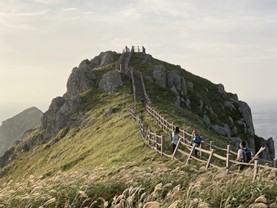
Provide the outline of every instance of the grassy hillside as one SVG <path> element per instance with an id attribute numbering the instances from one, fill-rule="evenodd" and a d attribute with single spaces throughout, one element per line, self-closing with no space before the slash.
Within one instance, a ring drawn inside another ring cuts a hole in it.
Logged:
<path id="1" fill-rule="evenodd" d="M 14 208 L 21 207 L 111 207 L 113 203 L 122 196 L 126 202 L 124 207 L 142 207 L 146 202 L 155 201 L 161 203 L 161 207 L 169 207 L 173 202 L 178 203 L 177 207 L 237 207 L 241 204 L 244 208 L 253 203 L 256 198 L 264 194 L 268 200 L 267 204 L 276 202 L 277 190 L 277 181 L 258 180 L 253 184 L 250 179 L 239 174 L 227 175 L 224 169 L 219 171 L 211 170 L 205 171 L 204 167 L 194 162 L 186 166 L 179 162 L 162 157 L 147 146 L 141 138 L 136 124 L 131 119 L 129 109 L 133 102 L 131 84 L 127 77 L 122 76 L 124 84 L 115 94 L 106 94 L 99 91 L 96 84 L 91 90 L 81 95 L 82 103 L 78 111 L 84 115 L 80 125 L 75 128 L 66 128 L 61 130 L 58 135 L 47 143 L 39 145 L 28 152 L 20 154 L 17 159 L 2 170 L 6 175 L 0 179 L 0 207 Z M 201 125 L 199 117 L 186 109 L 176 108 L 171 93 L 153 85 L 147 85 L 147 89 L 156 106 L 164 115 L 188 130 L 200 125 L 203 135 L 225 142 L 221 138 L 216 136 Z M 161 131 L 150 117 L 144 112 L 143 116 L 146 124 L 151 126 L 154 131 Z M 95 74 L 99 77 L 114 67 L 113 64 L 108 66 L 96 69 Z M 27 141 L 35 134 L 39 134 L 39 129 L 23 140 Z M 139 104 L 137 109 L 143 111 L 144 105 Z M 170 148 L 169 140 L 166 147 Z M 158 92 L 160 96 L 155 96 Z M 127 202 L 132 204 L 127 206 Z"/>

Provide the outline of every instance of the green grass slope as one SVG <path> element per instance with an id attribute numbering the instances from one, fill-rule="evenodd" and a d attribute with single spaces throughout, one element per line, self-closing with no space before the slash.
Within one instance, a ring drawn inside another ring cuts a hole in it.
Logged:
<path id="1" fill-rule="evenodd" d="M 124 207 L 142 207 L 148 201 L 158 201 L 162 207 L 168 207 L 175 202 L 178 207 L 197 207 L 206 205 L 210 207 L 237 207 L 241 205 L 246 208 L 259 196 L 264 194 L 268 200 L 268 204 L 276 202 L 277 190 L 277 181 L 258 180 L 251 184 L 251 179 L 240 175 L 227 175 L 224 169 L 219 171 L 211 170 L 205 171 L 203 166 L 193 162 L 187 166 L 174 160 L 163 157 L 147 146 L 141 138 L 136 123 L 132 121 L 129 110 L 133 102 L 133 98 L 130 80 L 122 74 L 124 85 L 115 94 L 106 94 L 99 91 L 96 84 L 91 90 L 81 95 L 82 103 L 78 110 L 85 115 L 78 127 L 62 129 L 57 136 L 45 144 L 38 145 L 30 151 L 18 155 L 17 159 L 2 170 L 5 174 L 0 180 L 0 207 L 14 208 L 29 207 L 113 207 L 112 202 L 123 196 L 126 202 Z M 160 111 L 174 120 L 190 130 L 199 123 L 197 116 L 185 109 L 176 109 L 170 100 L 170 93 L 153 86 L 148 86 L 149 93 Z M 147 125 L 151 125 L 152 129 L 156 131 L 161 131 L 155 124 L 153 119 L 144 112 L 143 116 Z M 113 68 L 114 64 L 96 70 L 97 78 Z M 39 132 L 38 129 L 23 140 L 26 141 Z M 203 128 L 203 134 L 214 136 Z M 142 103 L 138 108 L 142 112 L 144 107 Z M 157 92 L 161 93 L 159 97 L 153 96 Z M 113 109 L 112 114 L 108 112 L 111 107 Z M 167 148 L 171 147 L 167 140 Z M 161 99 L 165 96 L 169 99 Z M 133 198 L 127 197 L 132 194 Z M 132 204 L 127 206 L 127 202 Z"/>

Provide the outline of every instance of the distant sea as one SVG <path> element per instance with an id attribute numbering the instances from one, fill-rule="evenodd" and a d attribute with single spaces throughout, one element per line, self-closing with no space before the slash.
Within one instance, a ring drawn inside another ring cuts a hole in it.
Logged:
<path id="1" fill-rule="evenodd" d="M 265 103 L 259 102 L 261 103 L 255 103 L 251 105 L 250 106 L 252 113 L 255 131 L 255 134 L 266 139 L 270 138 L 271 136 L 274 140 L 275 146 L 275 158 L 277 158 L 277 102 L 263 102 Z"/>

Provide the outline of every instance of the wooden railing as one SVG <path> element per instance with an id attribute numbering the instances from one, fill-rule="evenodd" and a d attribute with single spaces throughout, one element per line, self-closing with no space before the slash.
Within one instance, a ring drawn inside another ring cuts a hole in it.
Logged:
<path id="1" fill-rule="evenodd" d="M 231 163 L 238 165 L 254 166 L 255 160 L 259 160 L 258 156 L 261 152 L 265 150 L 265 149 L 266 148 L 262 147 L 260 149 L 250 162 L 251 163 L 242 163 L 235 160 L 234 159 L 236 158 L 237 154 L 236 152 L 231 150 L 229 145 L 225 148 L 220 147 L 213 144 L 213 141 L 208 142 L 202 141 L 202 143 L 199 147 L 195 147 L 191 146 L 192 141 L 191 139 L 192 135 L 185 130 L 184 129 L 180 129 L 180 141 L 177 146 L 176 151 L 174 152 L 172 157 L 174 158 L 174 153 L 180 152 L 182 154 L 189 156 L 189 158 L 193 156 L 187 152 L 183 152 L 182 148 L 177 148 L 184 145 L 183 149 L 187 149 L 191 151 L 198 150 L 200 154 L 201 157 L 203 153 L 204 154 L 208 154 L 209 156 L 208 158 L 212 157 L 225 162 L 226 164 L 227 169 L 228 171 Z M 174 128 L 176 127 L 173 122 L 170 122 L 158 113 L 152 106 L 148 105 L 146 106 L 147 112 L 148 114 L 155 119 L 156 123 L 167 133 L 171 133 Z M 274 161 L 268 161 L 268 164 L 271 164 L 275 167 L 270 167 L 258 164 L 258 166 L 267 169 L 273 169 L 277 167 L 273 165 L 275 164 L 276 166 L 276 160 Z M 200 159 L 195 157 L 193 158 L 199 161 L 200 161 Z M 208 168 L 210 164 L 208 162 L 207 166 Z M 225 152 L 224 156 L 221 155 Z M 202 161 L 203 162 L 207 162 L 206 160 Z M 217 166 L 214 163 L 213 166 Z M 203 148 L 204 145 L 206 148 Z"/>
<path id="2" fill-rule="evenodd" d="M 277 170 L 277 168 L 268 166 L 262 165 L 258 163 L 258 160 L 255 155 L 250 163 L 246 163 L 237 161 L 231 158 L 232 153 L 228 144 L 226 149 L 222 148 L 218 148 L 218 150 L 226 150 L 226 154 L 224 156 L 217 152 L 217 149 L 214 149 L 215 145 L 209 146 L 208 145 L 209 149 L 204 149 L 201 144 L 198 148 L 195 143 L 194 145 L 187 141 L 187 139 L 181 136 L 180 137 L 175 149 L 175 151 L 171 154 L 166 154 L 164 148 L 166 141 L 163 136 L 157 134 L 151 131 L 149 126 L 146 131 L 141 118 L 135 118 L 135 110 L 130 110 L 133 120 L 136 121 L 138 120 L 138 125 L 142 136 L 152 148 L 156 150 L 162 154 L 172 159 L 176 159 L 182 161 L 186 164 L 192 159 L 205 164 L 206 169 L 213 167 L 218 169 L 225 168 L 228 173 L 231 169 L 231 165 L 239 166 L 243 165 L 247 168 L 251 168 L 253 172 L 251 176 L 253 181 L 255 180 L 259 173 L 259 169 L 272 170 Z M 175 125 L 165 119 L 160 117 L 157 123 L 161 125 L 165 128 L 169 130 Z M 195 150 L 199 152 L 198 156 L 193 155 Z M 265 149 L 262 147 L 256 155 L 257 155 Z M 158 138 L 161 138 L 161 141 L 159 142 Z"/>
<path id="3" fill-rule="evenodd" d="M 168 157 L 182 161 L 185 157 L 185 164 L 188 164 L 191 159 L 193 159 L 205 164 L 206 170 L 211 166 L 219 169 L 225 167 L 227 172 L 229 172 L 231 165 L 250 167 L 253 172 L 252 176 L 254 181 L 258 174 L 259 169 L 272 170 L 277 170 L 277 168 L 258 164 L 258 155 L 266 148 L 262 147 L 249 163 L 245 163 L 241 162 L 235 160 L 237 153 L 231 150 L 229 145 L 225 148 L 214 145 L 213 141 L 207 142 L 203 141 L 198 148 L 196 144 L 192 144 L 192 139 L 191 141 L 192 134 L 188 133 L 185 129 L 180 129 L 179 140 L 173 153 L 171 154 L 166 153 L 165 148 L 166 141 L 163 135 L 160 135 L 155 132 L 152 132 L 150 127 L 145 128 L 141 116 L 136 117 L 135 113 L 135 106 L 129 110 L 133 120 L 138 122 L 138 127 L 140 131 L 141 136 L 149 146 L 161 154 Z M 133 81 L 135 76 L 141 77 L 141 80 L 143 85 L 143 89 L 147 102 L 146 109 L 148 114 L 153 117 L 162 130 L 168 134 L 170 134 L 176 127 L 173 122 L 170 122 L 162 116 L 150 105 L 150 100 L 145 88 L 143 77 L 142 73 L 132 68 L 133 67 L 126 66 L 126 73 L 131 75 Z M 196 149 L 199 153 L 199 155 L 194 155 Z M 131 52 L 127 60 L 129 63 L 130 61 Z M 276 160 L 275 162 L 269 161 L 276 165 Z M 133 82 L 134 91 L 135 93 L 134 81 Z"/>
<path id="4" fill-rule="evenodd" d="M 155 132 L 152 132 L 150 127 L 148 126 L 146 129 L 145 125 L 144 125 L 141 117 L 136 117 L 135 112 L 135 108 L 134 107 L 130 108 L 130 113 L 132 117 L 133 121 L 137 121 L 138 123 L 138 127 L 140 131 L 141 136 L 149 146 L 158 152 L 162 155 L 169 157 L 172 155 L 166 154 L 164 146 L 165 142 L 164 137 L 163 135 L 160 135 Z"/>

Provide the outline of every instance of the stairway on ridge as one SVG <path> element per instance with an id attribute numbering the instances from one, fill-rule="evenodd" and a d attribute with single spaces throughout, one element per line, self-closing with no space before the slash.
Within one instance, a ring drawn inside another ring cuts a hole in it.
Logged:
<path id="1" fill-rule="evenodd" d="M 145 96 L 143 87 L 143 83 L 142 83 L 143 81 L 140 76 L 139 76 L 136 74 L 134 74 L 134 80 L 135 90 L 134 94 L 135 92 L 136 101 L 141 100 L 139 101 L 144 101 L 146 99 Z"/>
<path id="2" fill-rule="evenodd" d="M 136 101 L 143 101 L 146 99 L 144 91 L 143 82 L 143 80 L 141 76 L 140 77 L 140 72 L 139 72 L 135 70 L 130 67 L 128 61 L 132 58 L 129 56 L 132 56 L 132 52 L 124 52 L 121 56 L 118 62 L 118 66 L 121 66 L 121 70 L 120 71 L 124 73 L 130 78 L 131 78 L 134 85 L 134 92 Z M 132 70 L 133 72 L 133 78 L 132 75 Z"/>

